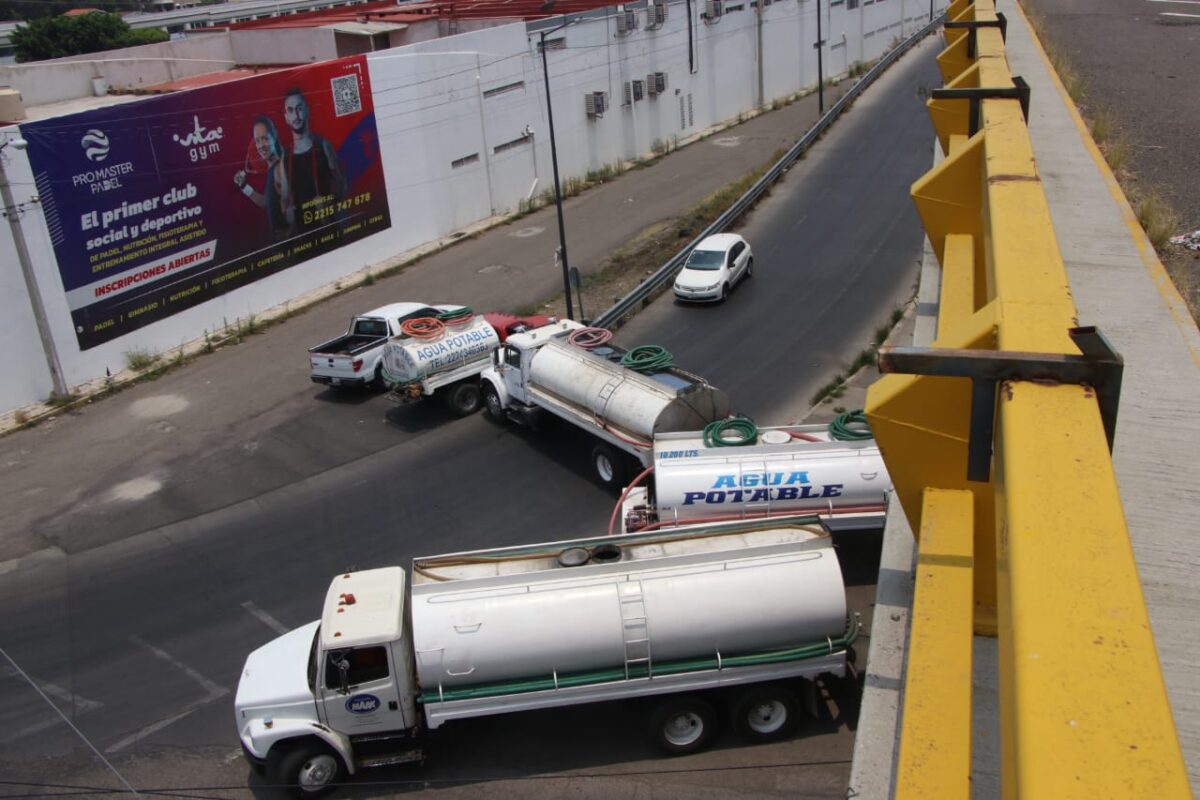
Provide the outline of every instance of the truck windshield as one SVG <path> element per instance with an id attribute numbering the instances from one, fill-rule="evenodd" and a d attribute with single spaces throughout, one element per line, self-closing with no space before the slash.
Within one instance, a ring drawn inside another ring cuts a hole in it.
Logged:
<path id="1" fill-rule="evenodd" d="M 689 257 L 684 268 L 699 270 L 719 270 L 723 263 L 725 255 L 724 251 L 702 250 L 694 250 Z"/>

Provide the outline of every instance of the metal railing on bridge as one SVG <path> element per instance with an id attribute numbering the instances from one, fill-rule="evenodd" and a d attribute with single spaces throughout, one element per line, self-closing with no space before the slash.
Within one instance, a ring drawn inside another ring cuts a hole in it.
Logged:
<path id="1" fill-rule="evenodd" d="M 868 391 L 867 412 L 919 545 L 896 789 L 897 798 L 970 797 L 973 632 L 999 637 L 1001 786 L 1004 797 L 1189 797 L 1189 785 L 1146 610 L 1110 455 L 1122 363 L 1098 331 L 1080 328 L 1027 130 L 1028 87 L 1010 72 L 1005 50 L 1005 21 L 992 0 L 958 0 L 950 6 L 945 25 L 946 48 L 938 58 L 946 88 L 934 90 L 928 106 L 945 159 L 913 185 L 912 194 L 942 269 L 937 335 L 930 349 L 898 348 L 880 353 L 885 376 Z"/>

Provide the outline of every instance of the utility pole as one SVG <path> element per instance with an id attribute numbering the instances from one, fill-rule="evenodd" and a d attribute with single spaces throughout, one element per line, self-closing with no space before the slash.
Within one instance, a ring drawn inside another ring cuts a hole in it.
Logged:
<path id="1" fill-rule="evenodd" d="M 560 243 L 561 264 L 566 305 L 566 318 L 574 319 L 574 313 L 569 276 L 569 268 L 561 194 L 551 96 L 546 51 L 546 36 L 557 31 L 570 24 L 569 20 L 548 31 L 540 31 L 540 46 L 543 65 L 548 121 L 549 126 L 557 219 Z"/>
<path id="2" fill-rule="evenodd" d="M 824 108 L 824 95 L 823 90 L 824 86 L 823 73 L 823 48 L 824 42 L 822 35 L 820 0 L 816 0 L 817 32 L 817 41 L 814 46 L 817 50 L 818 54 L 818 83 L 819 111 L 823 116 Z"/>
<path id="3" fill-rule="evenodd" d="M 16 206 L 4 168 L 4 150 L 10 146 L 21 151 L 28 145 L 22 138 L 9 138 L 0 144 L 0 200 L 3 204 L 3 214 L 8 220 L 17 258 L 30 300 L 35 321 L 52 381 L 53 390 L 59 397 L 66 397 L 68 391 L 38 285 L 34 273 L 20 220 L 21 209 Z"/>

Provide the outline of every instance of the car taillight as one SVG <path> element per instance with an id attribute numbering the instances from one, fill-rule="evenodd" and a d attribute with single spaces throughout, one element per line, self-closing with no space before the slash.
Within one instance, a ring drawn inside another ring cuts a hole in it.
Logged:
<path id="1" fill-rule="evenodd" d="M 362 359 L 357 359 L 357 358 L 352 361 L 352 367 L 354 372 L 358 372 L 362 367 L 364 363 Z"/>

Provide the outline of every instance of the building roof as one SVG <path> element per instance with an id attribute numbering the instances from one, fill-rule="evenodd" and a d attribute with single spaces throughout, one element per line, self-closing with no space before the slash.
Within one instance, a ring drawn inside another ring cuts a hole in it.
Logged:
<path id="1" fill-rule="evenodd" d="M 613 4 L 602 0 L 459 0 L 404 3 L 398 6 L 393 0 L 382 0 L 349 6 L 263 18 L 219 27 L 235 30 L 329 27 L 343 22 L 372 23 L 378 22 L 411 23 L 431 19 L 517 19 L 532 20 L 600 9 Z"/>

